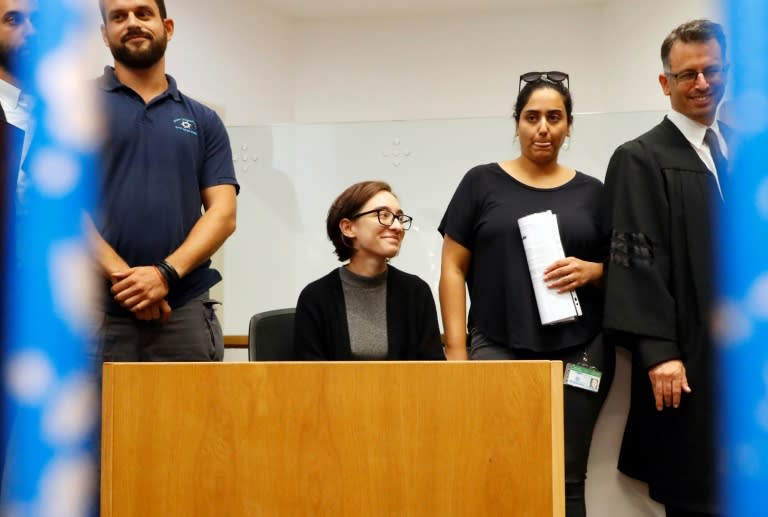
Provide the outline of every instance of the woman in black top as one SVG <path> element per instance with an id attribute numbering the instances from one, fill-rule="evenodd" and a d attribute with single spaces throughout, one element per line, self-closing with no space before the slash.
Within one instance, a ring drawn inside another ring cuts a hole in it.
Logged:
<path id="1" fill-rule="evenodd" d="M 521 152 L 515 159 L 478 166 L 470 170 L 461 181 L 438 228 L 444 236 L 440 285 L 440 298 L 445 334 L 446 355 L 448 359 L 536 359 L 560 360 L 575 366 L 589 366 L 584 388 L 565 386 L 566 480 L 566 504 L 568 517 L 585 515 L 584 484 L 592 430 L 611 383 L 615 358 L 613 349 L 603 345 L 601 332 L 603 261 L 608 240 L 600 222 L 602 184 L 597 180 L 559 163 L 558 154 L 572 127 L 572 98 L 566 85 L 567 75 L 561 72 L 533 73 L 521 75 L 522 88 L 517 99 L 514 115 Z M 555 212 L 566 258 L 556 261 L 546 269 L 544 279 L 548 287 L 559 292 L 576 291 L 584 315 L 570 322 L 544 326 L 540 320 L 518 222 L 518 218 L 548 210 Z M 465 316 L 465 284 L 468 289 L 471 303 L 468 322 Z M 468 351 L 466 335 L 468 329 L 470 337 Z M 591 391 L 599 382 L 599 391 Z"/>
<path id="2" fill-rule="evenodd" d="M 398 200 L 385 182 L 367 181 L 350 186 L 336 199 L 329 210 L 326 223 L 328 235 L 340 260 L 350 262 L 306 286 L 298 299 L 295 317 L 294 341 L 297 358 L 307 360 L 369 360 L 444 359 L 434 300 L 429 286 L 417 276 L 400 271 L 389 264 L 389 260 L 398 254 L 406 230 L 411 226 L 411 218 L 403 213 Z"/>

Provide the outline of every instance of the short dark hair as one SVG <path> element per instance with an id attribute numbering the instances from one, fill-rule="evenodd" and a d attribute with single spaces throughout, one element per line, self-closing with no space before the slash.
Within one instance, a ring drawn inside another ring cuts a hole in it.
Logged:
<path id="1" fill-rule="evenodd" d="M 534 91 L 544 88 L 549 88 L 558 92 L 562 97 L 565 107 L 568 124 L 572 124 L 573 120 L 573 100 L 569 89 L 561 82 L 554 82 L 543 79 L 539 79 L 534 81 L 526 83 L 520 91 L 517 97 L 513 118 L 519 123 L 520 116 Z"/>
<path id="2" fill-rule="evenodd" d="M 167 17 L 167 12 L 164 0 L 154 0 L 158 8 L 161 19 L 165 20 Z M 103 21 L 106 22 L 106 12 L 104 4 L 104 0 L 99 0 L 99 7 Z"/>
<path id="3" fill-rule="evenodd" d="M 363 181 L 349 187 L 337 197 L 329 209 L 326 222 L 328 237 L 332 243 L 339 261 L 345 261 L 351 258 L 355 251 L 342 233 L 340 227 L 341 221 L 346 218 L 350 219 L 356 215 L 365 204 L 378 193 L 384 191 L 392 193 L 390 185 L 382 181 Z"/>
<path id="4" fill-rule="evenodd" d="M 664 70 L 669 72 L 669 57 L 671 49 L 675 42 L 679 41 L 684 43 L 697 42 L 706 42 L 713 39 L 718 42 L 721 50 L 721 56 L 725 59 L 726 51 L 726 40 L 723 28 L 720 24 L 711 21 L 707 19 L 696 19 L 682 24 L 672 30 L 662 43 L 660 52 Z"/>

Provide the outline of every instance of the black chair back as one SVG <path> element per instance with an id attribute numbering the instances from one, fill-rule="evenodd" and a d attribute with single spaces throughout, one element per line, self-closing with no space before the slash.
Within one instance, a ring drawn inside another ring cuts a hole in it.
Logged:
<path id="1" fill-rule="evenodd" d="M 291 361 L 296 359 L 294 351 L 293 338 L 293 331 L 295 308 L 273 310 L 255 314 L 250 321 L 249 328 L 248 353 L 249 361 Z"/>

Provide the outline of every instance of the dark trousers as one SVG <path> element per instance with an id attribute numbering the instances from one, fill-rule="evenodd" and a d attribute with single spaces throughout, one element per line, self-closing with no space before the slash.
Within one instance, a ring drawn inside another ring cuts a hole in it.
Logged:
<path id="1" fill-rule="evenodd" d="M 585 345 L 548 353 L 539 353 L 522 349 L 514 349 L 492 342 L 476 329 L 471 329 L 470 360 L 559 360 L 565 363 L 580 363 L 586 349 L 589 365 L 603 372 L 598 393 L 564 385 L 565 474 L 566 488 L 566 517 L 586 517 L 585 492 L 585 484 L 588 458 L 593 429 L 612 382 L 615 369 L 615 349 L 604 344 L 601 333 Z"/>
<path id="2" fill-rule="evenodd" d="M 214 309 L 218 302 L 211 300 L 206 293 L 173 310 L 168 322 L 150 321 L 140 321 L 131 316 L 119 316 L 105 315 L 100 330 L 101 362 L 175 362 L 198 361 L 222 361 L 224 352 L 222 329 Z"/>

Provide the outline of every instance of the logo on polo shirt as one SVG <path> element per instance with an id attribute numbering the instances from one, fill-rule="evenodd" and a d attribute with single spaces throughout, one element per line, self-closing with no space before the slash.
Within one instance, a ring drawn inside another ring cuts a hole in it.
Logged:
<path id="1" fill-rule="evenodd" d="M 174 120 L 174 125 L 176 129 L 197 136 L 197 125 L 195 121 L 190 119 L 182 118 L 178 118 Z"/>

